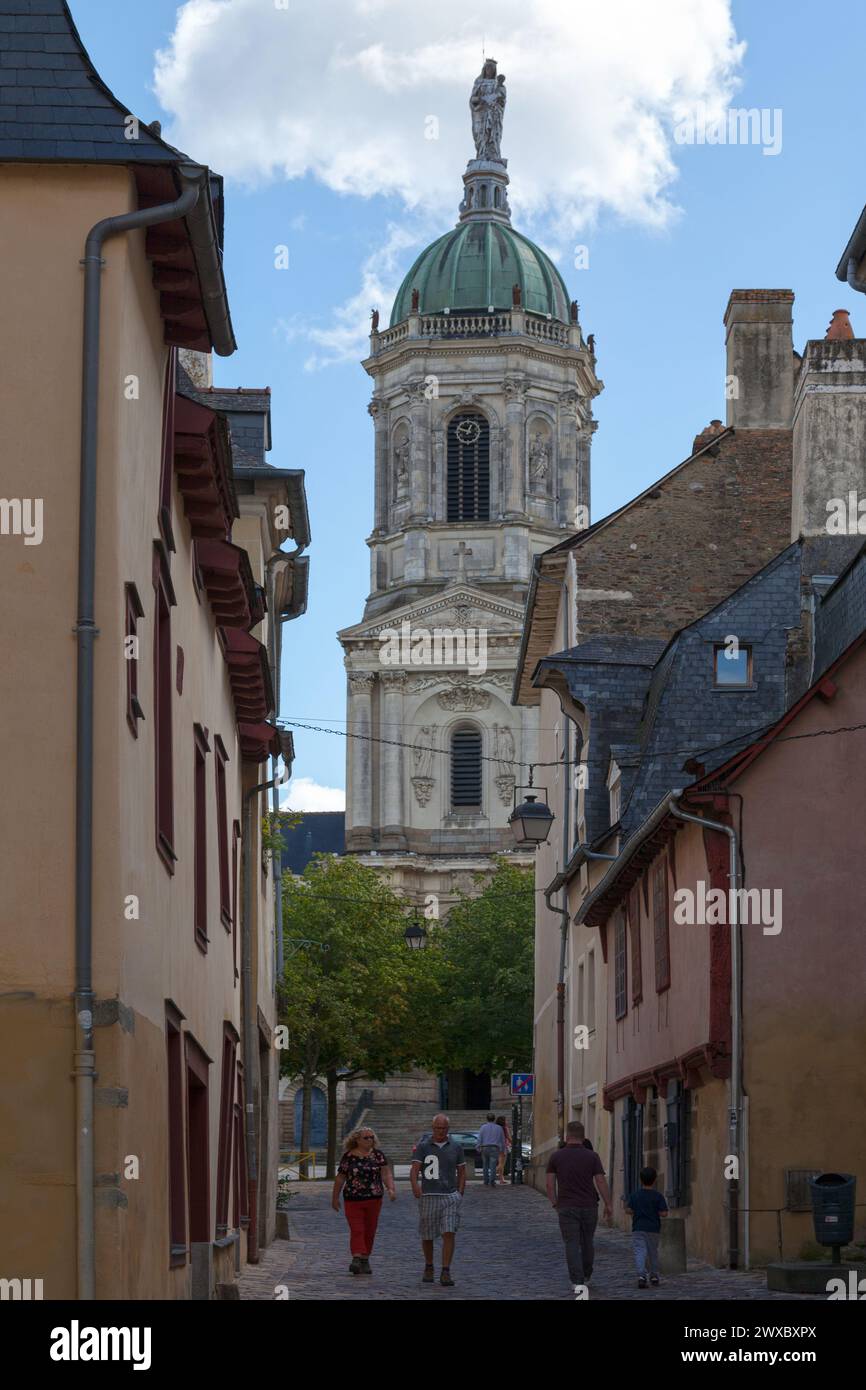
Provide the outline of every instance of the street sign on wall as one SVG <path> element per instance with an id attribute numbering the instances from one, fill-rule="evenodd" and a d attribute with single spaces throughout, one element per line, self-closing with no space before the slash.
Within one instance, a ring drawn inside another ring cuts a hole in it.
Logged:
<path id="1" fill-rule="evenodd" d="M 534 1093 L 534 1074 L 530 1073 L 511 1073 L 511 1079 L 510 1094 L 513 1096 L 532 1096 Z"/>

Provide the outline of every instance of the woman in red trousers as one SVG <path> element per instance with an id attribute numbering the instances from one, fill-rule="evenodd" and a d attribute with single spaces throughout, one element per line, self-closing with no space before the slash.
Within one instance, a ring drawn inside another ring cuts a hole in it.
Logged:
<path id="1" fill-rule="evenodd" d="M 340 1195 L 343 1191 L 344 1209 L 350 1230 L 350 1246 L 352 1259 L 349 1270 L 353 1275 L 372 1273 L 369 1262 L 381 1209 L 384 1189 L 387 1189 L 391 1201 L 395 1201 L 396 1195 L 392 1170 L 385 1155 L 379 1148 L 375 1133 L 369 1127 L 363 1127 L 351 1133 L 346 1142 L 346 1148 L 338 1168 L 332 1195 L 332 1207 L 338 1212 Z"/>

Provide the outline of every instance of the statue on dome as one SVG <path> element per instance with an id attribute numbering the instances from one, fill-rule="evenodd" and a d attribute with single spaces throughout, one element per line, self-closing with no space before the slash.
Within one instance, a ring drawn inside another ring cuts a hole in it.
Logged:
<path id="1" fill-rule="evenodd" d="M 475 80 L 470 98 L 472 129 L 477 159 L 502 162 L 501 145 L 504 109 L 506 103 L 505 74 L 497 75 L 497 62 L 488 58 L 483 65 L 481 73 Z"/>

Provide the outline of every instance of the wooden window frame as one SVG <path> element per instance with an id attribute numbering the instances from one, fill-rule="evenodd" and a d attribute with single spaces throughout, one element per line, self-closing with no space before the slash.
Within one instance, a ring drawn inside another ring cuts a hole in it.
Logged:
<path id="1" fill-rule="evenodd" d="M 187 1229 L 185 1138 L 184 1070 L 182 1028 L 183 1016 L 171 1001 L 165 1001 L 165 1014 L 167 1074 L 168 1142 L 168 1172 L 169 1266 L 173 1268 L 185 1265 L 189 1256 Z"/>
<path id="2" fill-rule="evenodd" d="M 210 1128 L 209 1105 L 209 1068 L 212 1062 L 189 1031 L 184 1036 L 184 1053 L 187 1087 L 186 1108 L 189 1235 L 190 1244 L 212 1242 L 210 1206 Z"/>
<path id="3" fill-rule="evenodd" d="M 615 1017 L 618 1022 L 627 1015 L 628 1009 L 627 927 L 626 914 L 622 907 L 616 910 L 614 922 L 614 1006 Z"/>
<path id="4" fill-rule="evenodd" d="M 723 682 L 718 679 L 719 663 L 720 654 L 725 660 L 726 644 L 717 642 L 713 647 L 713 675 L 714 689 L 721 691 L 741 691 L 754 688 L 753 665 L 753 649 L 751 644 L 743 643 L 739 644 L 739 651 L 746 654 L 747 660 L 747 671 L 745 680 L 736 682 Z"/>
<path id="5" fill-rule="evenodd" d="M 216 1236 L 218 1240 L 227 1234 L 232 1167 L 235 1101 L 237 1054 L 239 1037 L 232 1024 L 227 1021 L 224 1024 L 219 1125 L 216 1208 Z"/>
<path id="6" fill-rule="evenodd" d="M 655 980 L 656 993 L 660 993 L 670 988 L 671 980 L 668 873 L 667 853 L 652 867 L 652 897 Z"/>
<path id="7" fill-rule="evenodd" d="M 171 508 L 174 471 L 174 435 L 177 353 L 176 347 L 169 347 L 164 384 L 159 493 L 157 518 L 160 534 L 168 551 L 174 552 L 176 548 L 171 519 Z"/>
<path id="8" fill-rule="evenodd" d="M 233 907 L 229 863 L 226 765 L 229 760 L 229 755 L 221 738 L 217 734 L 214 739 L 215 759 L 215 776 L 220 896 L 220 918 L 226 931 L 231 933 Z"/>
<path id="9" fill-rule="evenodd" d="M 208 871 L 207 832 L 207 758 L 210 748 L 207 731 L 200 724 L 194 724 L 193 841 L 194 915 L 194 932 L 196 944 L 204 954 L 208 951 L 209 938 L 207 929 L 208 919 L 208 903 L 207 880 Z"/>
<path id="10" fill-rule="evenodd" d="M 238 893 L 241 876 L 241 858 L 242 854 L 241 839 L 241 828 L 239 820 L 234 820 L 232 830 L 232 911 L 231 922 L 232 944 L 232 954 L 234 970 L 234 981 L 236 987 L 239 977 L 238 958 L 237 954 L 239 915 L 238 904 Z"/>
<path id="11" fill-rule="evenodd" d="M 138 721 L 145 717 L 139 698 L 138 691 L 139 639 L 137 629 L 138 620 L 144 616 L 144 609 L 135 583 L 129 580 L 125 585 L 125 645 L 131 638 L 134 642 L 133 655 L 124 650 L 124 656 L 126 664 L 126 719 L 133 737 L 138 738 Z"/>
<path id="12" fill-rule="evenodd" d="M 171 608 L 177 604 L 168 568 L 168 557 L 163 544 L 155 542 L 153 559 L 153 584 L 155 598 L 153 652 L 155 795 L 155 826 L 157 851 L 169 873 L 174 874 L 177 857 L 174 848 L 173 750 L 173 653 L 171 627 Z"/>
<path id="13" fill-rule="evenodd" d="M 630 891 L 628 898 L 628 919 L 631 938 L 631 960 L 632 1004 L 636 1005 L 642 1002 L 642 959 L 640 909 L 640 890 L 639 885 L 635 884 Z"/>
<path id="14" fill-rule="evenodd" d="M 249 1196 L 245 1120 L 245 1084 L 243 1064 L 238 1059 L 236 1067 L 236 1086 L 234 1110 L 235 1160 L 233 1167 L 233 1207 L 234 1227 L 243 1229 L 249 1227 L 249 1213 L 248 1200 Z"/>

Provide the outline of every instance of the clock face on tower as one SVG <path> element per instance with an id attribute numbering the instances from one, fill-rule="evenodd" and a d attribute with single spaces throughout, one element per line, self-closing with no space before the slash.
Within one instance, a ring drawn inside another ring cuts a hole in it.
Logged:
<path id="1" fill-rule="evenodd" d="M 461 444 L 466 445 L 471 445 L 476 443 L 480 435 L 480 424 L 475 420 L 469 419 L 461 422 L 456 428 L 456 435 Z"/>

